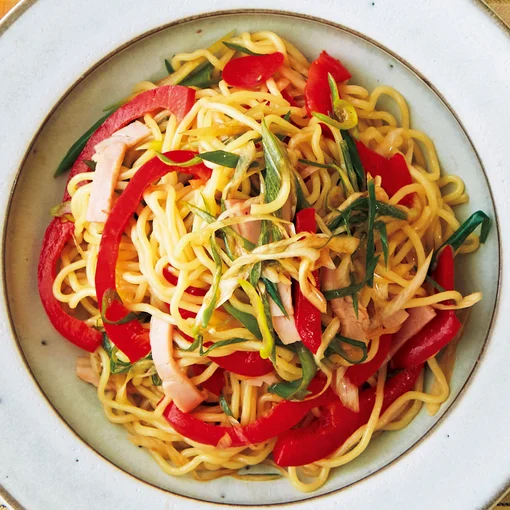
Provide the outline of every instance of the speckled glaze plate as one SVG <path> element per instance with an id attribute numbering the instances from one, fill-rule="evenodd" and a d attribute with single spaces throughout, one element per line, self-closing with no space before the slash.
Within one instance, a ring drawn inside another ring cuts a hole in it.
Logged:
<path id="1" fill-rule="evenodd" d="M 291 9 L 280 1 L 260 0 L 256 5 L 244 0 L 217 0 L 186 2 L 115 0 L 72 3 L 63 0 L 25 1 L 0 24 L 0 208 L 3 232 L 2 275 L 4 292 L 0 310 L 0 493 L 16 506 L 30 509 L 213 508 L 219 504 L 299 506 L 309 508 L 364 508 L 375 501 L 379 508 L 481 508 L 493 502 L 510 482 L 510 408 L 507 404 L 510 352 L 507 346 L 509 283 L 503 267 L 510 225 L 509 183 L 506 175 L 510 98 L 504 94 L 510 81 L 510 37 L 481 3 L 464 0 L 433 0 L 319 1 L 294 0 Z M 472 200 L 457 211 L 462 218 L 481 208 L 499 220 L 484 248 L 461 263 L 457 285 L 461 291 L 483 290 L 485 298 L 471 313 L 459 351 L 450 398 L 434 418 L 423 412 L 407 429 L 378 437 L 358 460 L 337 470 L 319 492 L 303 495 L 285 481 L 247 483 L 228 478 L 202 484 L 190 478 L 171 478 L 162 473 L 149 455 L 128 443 L 125 430 L 106 421 L 93 389 L 75 379 L 74 360 L 79 351 L 54 333 L 38 300 L 36 274 L 38 251 L 48 219 L 46 211 L 60 198 L 64 182 L 50 177 L 69 144 L 102 114 L 102 108 L 127 95 L 135 82 L 164 75 L 163 58 L 204 46 L 232 29 L 249 30 L 265 28 L 279 32 L 312 57 L 324 48 L 340 58 L 353 72 L 353 81 L 371 88 L 382 82 L 396 87 L 409 100 L 413 124 L 435 140 L 444 172 L 459 173 L 465 181 Z"/>

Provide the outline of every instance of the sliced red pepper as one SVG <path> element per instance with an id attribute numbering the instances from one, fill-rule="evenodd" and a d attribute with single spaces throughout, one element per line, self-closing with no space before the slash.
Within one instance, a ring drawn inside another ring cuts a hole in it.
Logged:
<path id="1" fill-rule="evenodd" d="M 382 188 L 387 192 L 390 198 L 395 194 L 403 187 L 412 183 L 412 178 L 404 157 L 400 154 L 396 154 L 388 159 L 385 158 L 379 154 L 365 146 L 362 142 L 356 140 L 356 145 L 360 158 L 361 162 L 366 173 L 370 173 L 373 177 L 380 176 Z M 413 203 L 413 194 L 408 194 L 399 201 L 399 204 L 411 207 Z"/>
<path id="2" fill-rule="evenodd" d="M 231 60 L 225 65 L 222 76 L 226 83 L 232 86 L 247 88 L 252 88 L 261 84 L 274 75 L 276 71 L 280 68 L 284 60 L 284 55 L 279 52 L 269 54 L 249 56 L 238 58 Z"/>
<path id="3" fill-rule="evenodd" d="M 93 352 L 101 344 L 102 334 L 97 330 L 90 327 L 84 322 L 68 314 L 62 309 L 62 305 L 53 294 L 53 283 L 55 279 L 57 265 L 63 249 L 73 236 L 75 224 L 71 222 L 62 222 L 59 218 L 54 218 L 46 230 L 38 266 L 38 283 L 40 298 L 47 314 L 54 328 L 63 336 L 75 345 L 89 352 Z"/>
<path id="4" fill-rule="evenodd" d="M 178 282 L 178 277 L 173 274 L 167 266 L 163 270 L 163 275 L 168 282 L 173 286 L 177 286 Z M 207 289 L 190 286 L 184 291 L 191 295 L 204 297 L 206 295 Z"/>
<path id="5" fill-rule="evenodd" d="M 305 103 L 309 117 L 314 112 L 322 113 L 327 115 L 332 110 L 331 93 L 328 81 L 328 73 L 332 75 L 336 82 L 342 82 L 351 78 L 350 72 L 343 66 L 339 60 L 332 57 L 324 50 L 317 59 L 311 64 L 305 89 Z"/>
<path id="6" fill-rule="evenodd" d="M 356 413 L 346 407 L 337 399 L 326 406 L 320 417 L 306 427 L 289 430 L 279 436 L 273 451 L 274 460 L 277 465 L 285 467 L 306 465 L 324 458 L 336 451 L 357 429 L 368 422 L 375 402 L 376 394 L 376 388 L 372 388 L 360 393 L 360 411 Z M 381 414 L 398 398 L 413 388 L 422 370 L 422 365 L 403 371 L 386 381 L 384 389 L 384 396 Z"/>
<path id="7" fill-rule="evenodd" d="M 247 377 L 259 377 L 271 373 L 273 370 L 273 366 L 270 360 L 261 358 L 259 352 L 251 352 L 237 351 L 226 356 L 216 357 L 210 357 L 211 361 L 217 363 L 220 367 L 233 373 Z"/>
<path id="8" fill-rule="evenodd" d="M 303 294 L 297 282 L 294 283 L 295 318 L 296 328 L 304 345 L 315 354 L 320 346 L 322 340 L 321 313 Z M 305 232 L 316 233 L 316 229 L 315 208 L 307 208 L 298 212 L 295 219 L 296 227 L 296 232 Z M 319 281 L 319 270 L 313 272 L 316 286 Z"/>
<path id="9" fill-rule="evenodd" d="M 201 384 L 202 388 L 206 390 L 217 397 L 221 394 L 225 384 L 224 370 L 221 368 L 217 368 L 211 377 L 202 383 Z M 200 375 L 208 368 L 207 365 L 194 365 L 191 367 L 194 377 Z"/>
<path id="10" fill-rule="evenodd" d="M 378 350 L 375 356 L 368 362 L 350 366 L 346 371 L 345 376 L 351 383 L 357 387 L 361 386 L 365 382 L 376 373 L 385 361 L 388 355 L 391 343 L 392 335 L 383 335 L 380 337 Z"/>
<path id="11" fill-rule="evenodd" d="M 298 106 L 298 105 L 294 99 L 285 88 L 281 92 L 282 97 L 289 102 L 290 106 Z"/>
<path id="12" fill-rule="evenodd" d="M 461 327 L 461 323 L 453 310 L 438 310 L 437 315 L 421 330 L 403 345 L 392 358 L 392 365 L 396 368 L 406 368 L 415 366 L 423 363 L 430 358 L 435 355 L 451 341 L 455 338 Z"/>
<path id="13" fill-rule="evenodd" d="M 237 447 L 264 442 L 286 431 L 298 423 L 315 407 L 322 406 L 336 398 L 329 388 L 325 393 L 315 399 L 311 399 L 298 402 L 283 401 L 275 405 L 267 415 L 246 426 L 237 426 L 233 427 L 219 426 L 204 422 L 196 418 L 191 414 L 181 412 L 172 402 L 164 411 L 164 416 L 178 433 L 191 440 L 204 444 L 215 446 L 228 435 L 232 443 L 228 446 Z M 311 384 L 311 391 L 316 393 L 321 389 L 323 382 L 317 377 Z"/>
<path id="14" fill-rule="evenodd" d="M 461 327 L 461 324 L 454 310 L 437 310 L 437 315 L 421 330 L 404 344 L 392 358 L 392 366 L 399 368 L 407 368 L 424 362 L 431 357 L 435 355 L 451 341 L 456 337 Z M 447 244 L 442 250 L 437 260 L 437 264 L 432 276 L 435 281 L 447 291 L 454 290 L 454 255 L 452 247 Z M 444 304 L 452 304 L 454 300 L 447 300 Z"/>
<path id="15" fill-rule="evenodd" d="M 454 254 L 453 249 L 450 245 L 446 245 L 441 251 L 437 260 L 436 266 L 432 274 L 432 278 L 446 291 L 454 290 L 455 285 L 454 278 L 455 277 L 454 270 Z M 452 304 L 454 300 L 446 300 L 444 304 Z"/>
<path id="16" fill-rule="evenodd" d="M 116 269 L 119 247 L 123 233 L 140 202 L 146 187 L 170 172 L 176 171 L 202 178 L 210 178 L 211 170 L 201 163 L 185 168 L 168 166 L 156 157 L 141 167 L 131 180 L 115 204 L 105 224 L 99 249 L 95 280 L 98 302 L 101 306 L 105 292 L 116 292 Z M 149 333 L 138 320 L 134 320 L 121 324 L 104 324 L 105 331 L 112 342 L 133 362 L 147 355 L 150 351 Z M 106 312 L 107 319 L 111 321 L 118 321 L 129 313 L 120 300 L 114 300 Z M 180 163 L 188 161 L 197 154 L 191 151 L 171 151 L 164 154 L 173 161 Z"/>
<path id="17" fill-rule="evenodd" d="M 73 165 L 69 175 L 68 181 L 78 174 L 90 171 L 83 161 L 91 159 L 95 152 L 94 146 L 108 138 L 116 131 L 146 114 L 159 109 L 166 109 L 172 112 L 179 122 L 186 115 L 194 104 L 195 92 L 192 88 L 175 85 L 169 85 L 152 89 L 141 93 L 113 113 L 92 135 Z M 66 188 L 63 201 L 69 200 L 70 196 Z"/>

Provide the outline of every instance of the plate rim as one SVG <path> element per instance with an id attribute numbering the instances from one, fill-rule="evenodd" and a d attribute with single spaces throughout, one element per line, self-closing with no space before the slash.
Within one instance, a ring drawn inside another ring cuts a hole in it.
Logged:
<path id="1" fill-rule="evenodd" d="M 455 110 L 438 89 L 424 74 L 395 52 L 376 40 L 354 29 L 342 24 L 304 13 L 273 9 L 240 8 L 236 9 L 217 10 L 180 18 L 148 30 L 118 46 L 92 65 L 75 80 L 58 99 L 45 116 L 28 144 L 10 187 L 3 227 L 3 233 L 1 241 L 2 261 L 2 291 L 9 321 L 10 331 L 23 364 L 45 404 L 75 437 L 88 449 L 112 466 L 137 481 L 168 495 L 205 505 L 251 508 L 280 507 L 309 503 L 320 498 L 329 498 L 382 472 L 399 461 L 431 435 L 431 434 L 465 395 L 466 391 L 473 383 L 473 378 L 486 354 L 488 345 L 491 339 L 501 303 L 502 272 L 503 260 L 501 237 L 502 232 L 495 197 L 489 179 L 480 155 L 468 131 Z M 495 302 L 486 336 L 482 348 L 468 377 L 444 414 L 417 441 L 395 458 L 376 471 L 344 487 L 297 501 L 257 505 L 213 502 L 176 493 L 133 475 L 104 456 L 87 443 L 73 428 L 57 410 L 44 392 L 31 369 L 18 337 L 7 295 L 7 286 L 5 256 L 5 247 L 7 240 L 7 227 L 11 215 L 12 203 L 21 172 L 39 135 L 56 111 L 70 94 L 92 73 L 120 52 L 145 39 L 170 28 L 200 19 L 209 19 L 228 15 L 245 14 L 252 15 L 257 13 L 297 18 L 322 24 L 341 30 L 357 37 L 375 46 L 400 62 L 432 91 L 454 118 L 474 151 L 485 178 L 495 213 L 494 223 L 498 242 L 498 260 L 497 283 Z M 0 36 L 7 30 L 31 7 L 39 0 L 21 0 L 0 22 Z M 510 29 L 489 6 L 481 0 L 466 0 L 482 9 L 505 34 L 510 38 Z M 4 497 L 13 508 L 24 508 L 0 484 L 0 495 Z M 504 496 L 506 489 L 488 503 L 493 504 Z"/>

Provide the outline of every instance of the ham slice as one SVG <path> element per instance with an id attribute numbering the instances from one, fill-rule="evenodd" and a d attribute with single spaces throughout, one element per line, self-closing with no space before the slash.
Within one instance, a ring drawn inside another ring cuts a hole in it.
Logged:
<path id="1" fill-rule="evenodd" d="M 94 147 L 96 153 L 99 154 L 108 146 L 118 142 L 125 144 L 127 148 L 131 148 L 141 142 L 151 134 L 151 130 L 146 125 L 139 121 L 136 121 L 115 132 L 108 138 L 102 141 Z"/>
<path id="2" fill-rule="evenodd" d="M 367 333 L 370 323 L 367 308 L 358 303 L 358 314 L 356 315 L 351 297 L 333 298 L 330 303 L 333 311 L 340 320 L 341 326 L 340 330 L 342 335 L 349 338 L 366 342 L 368 341 Z M 323 268 L 321 271 L 322 284 L 325 291 L 346 287 L 350 285 L 349 277 L 350 259 L 346 257 L 336 269 L 331 269 Z"/>
<path id="3" fill-rule="evenodd" d="M 93 370 L 91 365 L 89 356 L 79 356 L 76 361 L 76 373 L 78 377 L 85 382 L 91 384 L 97 388 L 99 386 L 100 378 L 98 374 Z M 106 390 L 114 390 L 115 388 L 113 381 L 109 380 L 106 386 Z"/>
<path id="4" fill-rule="evenodd" d="M 283 343 L 287 345 L 301 340 L 301 339 L 296 327 L 294 315 L 294 309 L 292 301 L 292 292 L 291 285 L 286 283 L 280 282 L 277 286 L 282 302 L 284 308 L 288 316 L 287 318 L 277 304 L 270 298 L 270 309 L 272 317 L 272 323 L 275 330 Z"/>
<path id="5" fill-rule="evenodd" d="M 97 161 L 86 217 L 87 221 L 92 222 L 106 222 L 108 216 L 113 204 L 114 191 L 120 170 L 127 148 L 124 143 L 118 142 L 109 145 L 101 152 L 97 156 L 96 161 Z"/>
<path id="6" fill-rule="evenodd" d="M 436 316 L 436 311 L 430 306 L 423 306 L 421 307 L 411 308 L 407 309 L 408 317 L 403 323 L 399 331 L 393 335 L 392 344 L 389 354 L 389 359 L 411 338 L 416 334 Z"/>
<path id="7" fill-rule="evenodd" d="M 173 326 L 166 322 L 153 316 L 150 325 L 150 341 L 153 360 L 158 374 L 162 381 L 162 388 L 165 394 L 171 397 L 176 406 L 183 412 L 189 412 L 197 406 L 205 399 L 205 395 L 198 390 L 187 376 L 180 369 L 173 357 Z"/>
<path id="8" fill-rule="evenodd" d="M 260 236 L 261 228 L 261 221 L 248 221 L 250 222 L 241 223 L 232 226 L 240 235 L 254 244 L 257 244 Z M 246 200 L 240 199 L 229 199 L 225 201 L 225 206 L 227 209 L 235 209 L 234 213 L 231 215 L 237 217 L 251 215 L 250 206 L 246 204 Z"/>

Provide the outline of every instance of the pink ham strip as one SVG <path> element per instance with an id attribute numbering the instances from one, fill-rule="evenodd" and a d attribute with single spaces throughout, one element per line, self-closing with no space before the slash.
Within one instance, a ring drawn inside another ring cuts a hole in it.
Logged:
<path id="1" fill-rule="evenodd" d="M 341 334 L 346 337 L 365 342 L 367 342 L 367 331 L 369 327 L 369 318 L 367 310 L 363 305 L 358 304 L 358 315 L 356 315 L 351 297 L 334 298 L 330 302 L 333 311 L 340 321 L 341 325 Z M 325 291 L 348 286 L 350 284 L 346 279 L 348 274 L 343 274 L 344 267 L 340 266 L 333 270 L 325 268 L 321 269 L 321 275 L 323 287 Z"/>
<path id="2" fill-rule="evenodd" d="M 165 394 L 171 397 L 176 406 L 183 412 L 190 412 L 207 397 L 197 389 L 190 380 L 180 369 L 173 357 L 173 326 L 166 322 L 153 316 L 150 325 L 150 340 L 152 355 L 156 370 L 162 381 L 162 388 Z"/>
<path id="3" fill-rule="evenodd" d="M 100 380 L 99 376 L 92 368 L 90 363 L 90 359 L 87 355 L 86 357 L 81 356 L 76 359 L 76 371 L 77 377 L 87 383 L 91 384 L 97 388 L 99 385 Z M 109 380 L 106 387 L 107 390 L 114 390 L 115 386 L 111 380 Z"/>
<path id="4" fill-rule="evenodd" d="M 107 147 L 112 144 L 120 142 L 124 143 L 129 148 L 133 147 L 145 139 L 151 134 L 151 130 L 144 124 L 139 121 L 136 121 L 115 132 L 108 138 L 97 144 L 94 148 L 96 153 L 100 153 Z"/>
<path id="5" fill-rule="evenodd" d="M 393 335 L 391 348 L 387 357 L 390 358 L 411 338 L 416 334 L 436 316 L 435 310 L 429 306 L 422 306 L 424 307 L 419 307 L 407 309 L 409 315 L 398 332 Z"/>
<path id="6" fill-rule="evenodd" d="M 109 213 L 113 204 L 114 191 L 120 170 L 127 148 L 124 143 L 119 142 L 108 145 L 101 153 L 97 154 L 97 163 L 94 175 L 86 218 L 90 222 L 106 222 Z"/>
<path id="7" fill-rule="evenodd" d="M 287 313 L 288 317 L 287 318 L 277 304 L 270 298 L 270 308 L 273 326 L 278 335 L 283 343 L 287 345 L 301 340 L 301 339 L 296 327 L 294 315 L 294 309 L 292 301 L 292 293 L 291 286 L 292 285 L 280 282 L 277 286 L 282 302 L 283 306 Z"/>
<path id="8" fill-rule="evenodd" d="M 232 226 L 240 235 L 254 244 L 257 244 L 260 236 L 261 228 L 261 221 L 248 221 L 250 222 L 240 223 Z M 234 213 L 231 215 L 237 217 L 250 215 L 250 206 L 245 204 L 246 200 L 240 199 L 229 199 L 225 201 L 225 206 L 227 210 L 231 209 L 235 209 Z"/>

